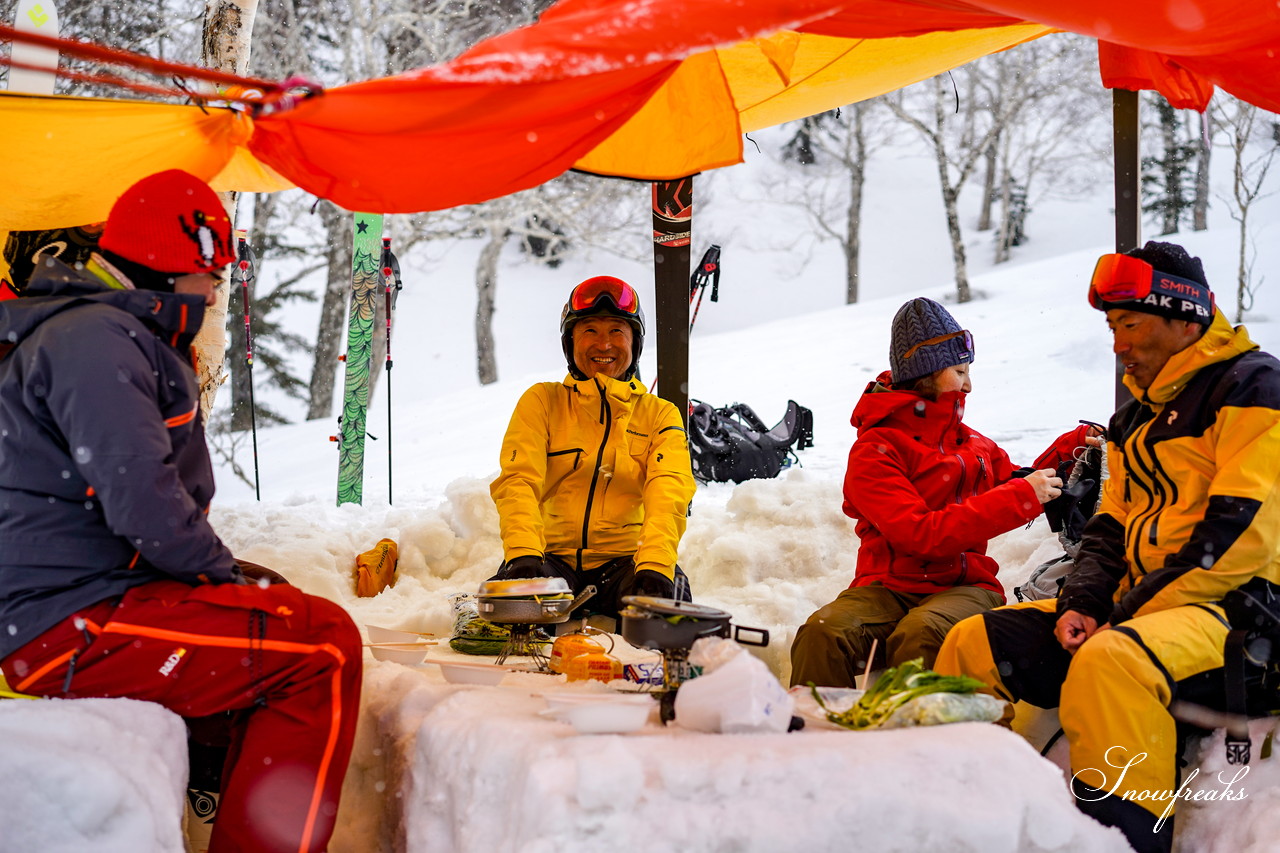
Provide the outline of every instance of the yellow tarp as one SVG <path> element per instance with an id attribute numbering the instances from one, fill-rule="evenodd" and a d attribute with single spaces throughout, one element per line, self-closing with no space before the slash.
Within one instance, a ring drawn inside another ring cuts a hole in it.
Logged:
<path id="1" fill-rule="evenodd" d="M 3 199 L 0 203 L 0 230 L 30 230 L 78 225 L 104 220 L 115 198 L 132 183 L 154 172 L 179 167 L 213 184 L 214 188 L 273 192 L 293 185 L 257 161 L 244 146 L 252 132 L 252 120 L 232 110 L 117 100 L 2 94 L 0 98 L 0 162 L 4 170 Z"/>

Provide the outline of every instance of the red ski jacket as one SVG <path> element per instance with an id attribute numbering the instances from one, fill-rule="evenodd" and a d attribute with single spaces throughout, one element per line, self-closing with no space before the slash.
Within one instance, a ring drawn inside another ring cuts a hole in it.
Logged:
<path id="1" fill-rule="evenodd" d="M 965 394 L 951 391 L 931 402 L 912 392 L 891 390 L 887 372 L 869 386 L 856 405 L 851 421 L 859 434 L 851 450 L 844 485 L 843 511 L 857 522 L 855 529 L 861 541 L 853 587 L 879 582 L 893 591 L 928 594 L 963 585 L 975 586 L 1003 594 L 996 562 L 985 553 L 988 539 L 1035 519 L 1043 511 L 1031 484 L 1015 478 L 1009 456 L 992 441 L 962 423 Z"/>

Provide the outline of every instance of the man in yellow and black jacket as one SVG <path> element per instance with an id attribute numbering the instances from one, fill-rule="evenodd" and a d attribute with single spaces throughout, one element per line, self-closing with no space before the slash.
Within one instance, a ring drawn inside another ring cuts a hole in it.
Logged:
<path id="1" fill-rule="evenodd" d="M 1179 787 L 1176 725 L 1167 707 L 1176 699 L 1221 707 L 1223 652 L 1229 625 L 1218 603 L 1226 593 L 1257 577 L 1280 584 L 1280 362 L 1257 348 L 1242 326 L 1233 328 L 1215 305 L 1199 261 L 1174 244 L 1152 242 L 1125 255 L 1104 255 L 1095 270 L 1089 293 L 1092 306 L 1105 312 L 1133 399 L 1114 413 L 1108 433 L 1109 480 L 1059 598 L 998 609 L 960 623 L 947 637 L 936 664 L 939 671 L 968 674 L 986 681 L 997 695 L 1047 708 L 1057 707 L 1070 748 L 1073 790 L 1081 809 L 1103 823 L 1120 828 L 1138 853 L 1170 850 Z"/>
<path id="2" fill-rule="evenodd" d="M 538 383 L 527 390 L 517 404 L 501 446 L 501 472 L 490 488 L 499 513 L 505 560 L 495 578 L 564 577 L 575 592 L 594 583 L 598 595 L 584 606 L 588 612 L 617 617 L 621 596 L 634 594 L 690 600 L 688 579 L 677 564 L 677 552 L 695 487 L 682 417 L 673 404 L 650 393 L 635 375 L 646 329 L 636 290 L 618 278 L 598 275 L 575 286 L 561 315 L 561 336 L 570 374 L 561 382 Z"/>

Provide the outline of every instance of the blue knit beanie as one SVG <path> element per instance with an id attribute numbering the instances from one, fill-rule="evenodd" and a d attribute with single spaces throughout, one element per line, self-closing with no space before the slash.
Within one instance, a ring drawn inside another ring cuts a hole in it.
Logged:
<path id="1" fill-rule="evenodd" d="M 971 345 L 971 338 L 943 306 L 927 298 L 919 297 L 904 304 L 894 317 L 891 332 L 890 361 L 893 384 L 900 384 L 924 377 L 948 367 L 974 361 L 974 352 Z M 942 339 L 934 343 L 926 342 Z"/>

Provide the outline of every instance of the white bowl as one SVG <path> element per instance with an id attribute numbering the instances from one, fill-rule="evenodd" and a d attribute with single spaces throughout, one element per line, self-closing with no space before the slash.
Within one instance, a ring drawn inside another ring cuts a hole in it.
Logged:
<path id="1" fill-rule="evenodd" d="M 382 627 L 369 624 L 365 624 L 370 643 L 418 643 L 423 641 L 423 636 L 419 633 Z"/>
<path id="2" fill-rule="evenodd" d="M 447 682 L 461 684 L 496 685 L 500 683 L 507 673 L 506 669 L 490 664 L 482 664 L 459 662 L 432 661 L 439 665 L 442 674 Z"/>
<path id="3" fill-rule="evenodd" d="M 569 724 L 580 733 L 626 733 L 640 729 L 647 723 L 656 704 L 649 695 L 563 694 L 558 696 L 546 696 L 550 707 L 541 713 Z"/>
<path id="4" fill-rule="evenodd" d="M 411 665 L 423 663 L 427 655 L 429 647 L 426 643 L 394 643 L 392 644 L 370 645 L 369 648 L 374 658 L 380 661 L 389 661 Z"/>

